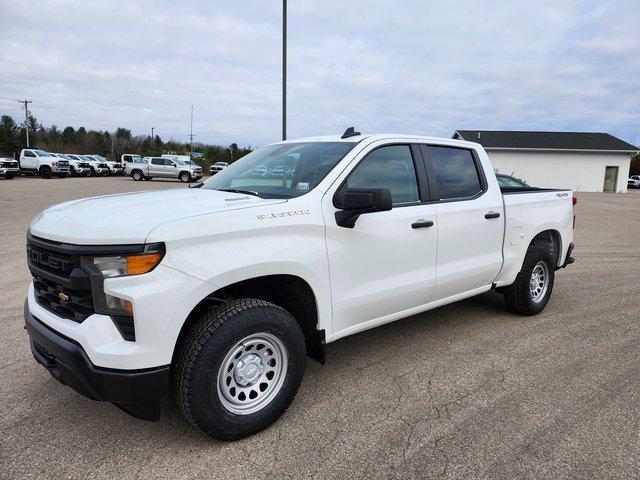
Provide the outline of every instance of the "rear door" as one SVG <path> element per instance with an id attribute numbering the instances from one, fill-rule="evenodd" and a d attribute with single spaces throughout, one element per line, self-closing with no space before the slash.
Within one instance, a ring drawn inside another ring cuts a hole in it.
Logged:
<path id="1" fill-rule="evenodd" d="M 484 169 L 475 150 L 455 147 L 422 145 L 421 150 L 426 164 L 428 181 L 436 209 L 438 224 L 437 281 L 433 299 L 435 301 L 474 290 L 491 284 L 497 276 L 502 265 L 502 246 L 504 231 L 504 223 L 502 197 L 496 182 L 489 184 L 484 174 Z"/>
<path id="2" fill-rule="evenodd" d="M 165 176 L 165 158 L 159 158 L 153 157 L 149 163 L 149 176 L 156 177 L 161 177 Z"/>

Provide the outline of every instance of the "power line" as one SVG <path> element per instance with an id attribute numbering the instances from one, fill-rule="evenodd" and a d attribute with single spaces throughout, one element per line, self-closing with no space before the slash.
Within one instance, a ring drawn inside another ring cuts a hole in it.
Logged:
<path id="1" fill-rule="evenodd" d="M 27 99 L 23 100 L 18 100 L 18 103 L 20 103 L 24 104 L 25 118 L 26 145 L 28 149 L 30 145 L 29 142 L 29 131 L 28 118 L 29 114 L 28 105 L 30 103 L 34 103 L 30 100 L 25 100 Z"/>

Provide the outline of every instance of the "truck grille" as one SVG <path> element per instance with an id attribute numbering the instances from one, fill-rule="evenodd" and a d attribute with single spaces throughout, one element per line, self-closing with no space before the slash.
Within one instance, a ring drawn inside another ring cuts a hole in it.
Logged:
<path id="1" fill-rule="evenodd" d="M 41 306 L 59 316 L 81 323 L 89 316 L 94 313 L 94 306 L 92 297 L 90 277 L 80 266 L 81 259 L 80 255 L 73 255 L 55 251 L 55 248 L 44 248 L 27 243 L 27 255 L 28 265 L 33 277 L 34 292 L 36 300 Z"/>
<path id="2" fill-rule="evenodd" d="M 105 163 L 99 163 L 98 167 L 101 168 L 108 168 L 108 165 Z"/>
<path id="3" fill-rule="evenodd" d="M 81 168 L 90 168 L 90 167 L 89 163 L 83 162 L 82 162 L 77 165 Z"/>
<path id="4" fill-rule="evenodd" d="M 5 162 L 0 162 L 0 166 L 1 166 L 4 168 L 18 168 L 18 163 L 14 161 L 3 161 Z"/>

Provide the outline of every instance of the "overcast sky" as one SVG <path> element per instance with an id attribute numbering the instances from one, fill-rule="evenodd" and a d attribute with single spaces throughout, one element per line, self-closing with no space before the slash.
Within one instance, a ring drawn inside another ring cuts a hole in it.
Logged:
<path id="1" fill-rule="evenodd" d="M 405 0 L 289 0 L 288 137 L 339 133 L 352 124 L 365 133 L 412 133 L 450 137 L 455 129 L 499 129 L 605 131 L 636 144 L 640 143 L 640 8 L 639 0 L 497 2 Z M 153 126 L 161 137 L 187 141 L 191 103 L 195 105 L 194 132 L 198 141 L 259 146 L 279 139 L 281 132 L 281 4 L 280 0 L 206 1 L 46 1 L 0 0 L 0 113 L 20 118 L 19 98 L 33 99 L 32 112 L 42 124 L 112 130 L 119 126 L 131 128 L 136 135 L 147 134 Z"/>

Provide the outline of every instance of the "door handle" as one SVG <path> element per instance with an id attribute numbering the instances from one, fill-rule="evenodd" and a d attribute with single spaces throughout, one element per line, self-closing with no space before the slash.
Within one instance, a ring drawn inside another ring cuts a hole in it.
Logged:
<path id="1" fill-rule="evenodd" d="M 485 215 L 485 219 L 493 219 L 498 218 L 500 217 L 500 213 L 496 212 L 490 212 L 486 214 Z"/>
<path id="2" fill-rule="evenodd" d="M 427 228 L 433 226 L 434 222 L 432 221 L 428 221 L 421 219 L 411 224 L 412 229 Z"/>

